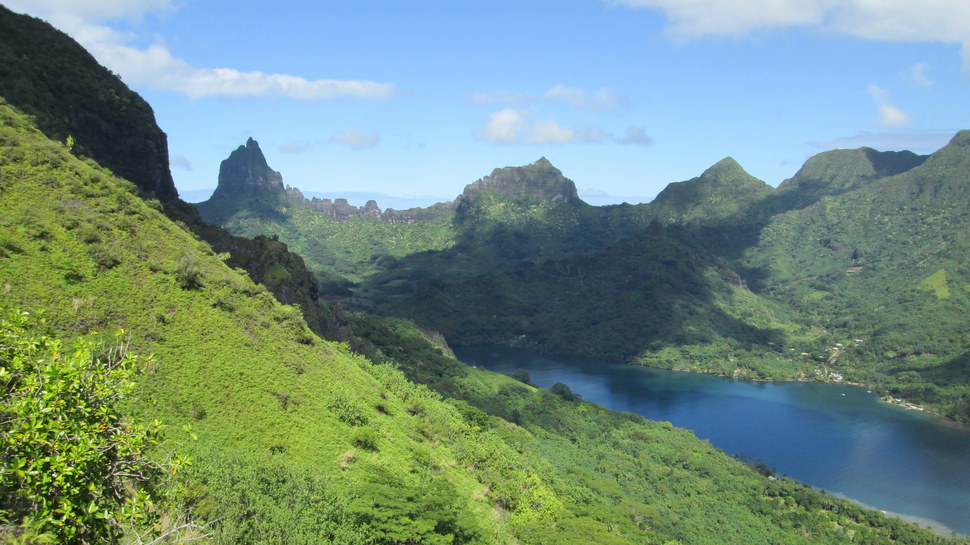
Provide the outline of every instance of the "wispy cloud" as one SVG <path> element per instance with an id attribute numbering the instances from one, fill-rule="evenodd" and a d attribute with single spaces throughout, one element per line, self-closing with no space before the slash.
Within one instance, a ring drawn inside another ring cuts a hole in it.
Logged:
<path id="1" fill-rule="evenodd" d="M 878 41 L 899 42 L 936 42 L 961 44 L 965 68 L 970 74 L 970 3 L 965 0 L 935 0 L 931 2 L 913 2 L 909 0 L 775 0 L 768 2 L 757 0 L 603 0 L 608 3 L 638 8 L 651 8 L 663 11 L 670 21 L 667 33 L 677 40 L 690 40 L 711 35 L 741 35 L 759 30 L 795 27 L 809 27 Z"/>
<path id="2" fill-rule="evenodd" d="M 635 126 L 631 126 L 626 129 L 624 136 L 616 139 L 617 142 L 622 144 L 643 145 L 650 145 L 653 143 L 653 139 L 648 135 L 642 127 Z"/>
<path id="3" fill-rule="evenodd" d="M 915 85 L 922 86 L 932 86 L 934 83 L 929 77 L 927 73 L 929 67 L 927 62 L 920 62 L 909 69 L 908 76 L 909 81 Z"/>
<path id="4" fill-rule="evenodd" d="M 630 100 L 605 87 L 589 93 L 581 89 L 558 84 L 543 93 L 538 95 L 505 91 L 486 92 L 476 93 L 471 96 L 472 102 L 481 104 L 494 103 L 506 103 L 510 104 L 523 103 L 548 103 L 563 104 L 576 109 L 601 110 L 613 110 L 622 108 L 630 105 Z"/>
<path id="5" fill-rule="evenodd" d="M 362 149 L 371 148 L 377 145 L 380 139 L 379 135 L 375 133 L 368 133 L 355 129 L 349 129 L 334 135 L 332 140 L 337 143 L 344 145 L 356 150 Z"/>
<path id="6" fill-rule="evenodd" d="M 311 149 L 313 143 L 306 140 L 293 140 L 286 142 L 279 147 L 279 152 L 286 154 L 298 154 L 303 153 Z"/>
<path id="7" fill-rule="evenodd" d="M 909 122 L 909 116 L 890 102 L 890 94 L 888 90 L 874 84 L 870 84 L 867 88 L 867 93 L 872 96 L 878 108 L 879 116 L 878 125 L 885 127 L 899 127 L 906 126 Z"/>
<path id="8" fill-rule="evenodd" d="M 271 96 L 307 101 L 316 101 L 345 97 L 368 99 L 386 99 L 395 93 L 395 85 L 362 80 L 308 79 L 295 75 L 266 73 L 258 71 L 241 71 L 227 67 L 215 68 L 194 66 L 174 56 L 165 45 L 157 43 L 141 50 L 127 45 L 135 36 L 117 31 L 103 24 L 110 20 L 137 18 L 148 14 L 175 11 L 171 0 L 7 0 L 8 7 L 44 18 L 73 37 L 90 51 L 100 62 L 119 75 L 130 85 L 173 91 L 194 98 L 211 97 L 234 98 Z"/>
<path id="9" fill-rule="evenodd" d="M 892 150 L 908 150 L 918 153 L 930 153 L 939 149 L 947 144 L 952 138 L 956 131 L 947 132 L 936 131 L 926 132 L 861 132 L 852 136 L 834 138 L 829 140 L 810 142 L 809 144 L 816 148 L 826 150 L 840 148 L 854 149 L 861 147 L 869 147 L 879 150 L 887 151 Z"/>
<path id="10" fill-rule="evenodd" d="M 187 157 L 180 155 L 170 155 L 170 166 L 179 168 L 183 169 L 187 171 L 191 171 L 192 167 L 191 163 Z"/>
<path id="11" fill-rule="evenodd" d="M 483 128 L 476 132 L 477 137 L 488 142 L 506 144 L 556 144 L 579 143 L 598 143 L 611 142 L 623 144 L 649 145 L 653 142 L 642 127 L 631 126 L 626 129 L 623 136 L 617 136 L 597 126 L 567 127 L 551 119 L 535 122 L 532 110 L 508 108 L 491 113 Z"/>

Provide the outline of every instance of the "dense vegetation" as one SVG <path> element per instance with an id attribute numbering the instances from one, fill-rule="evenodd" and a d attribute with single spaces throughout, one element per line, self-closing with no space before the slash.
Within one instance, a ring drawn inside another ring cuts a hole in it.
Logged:
<path id="1" fill-rule="evenodd" d="M 64 346 L 43 329 L 43 321 L 25 312 L 12 312 L 0 317 L 0 381 L 4 393 L 0 406 L 3 423 L 0 429 L 4 468 L 0 478 L 0 520 L 24 529 L 28 540 L 62 543 L 95 542 L 119 537 L 127 525 L 137 524 L 147 516 L 151 500 L 151 486 L 165 470 L 176 472 L 181 462 L 159 463 L 148 456 L 157 443 L 159 423 L 137 424 L 127 420 L 118 407 L 134 389 L 132 378 L 139 363 L 127 350 L 123 332 L 104 342 L 95 337 L 78 339 L 73 348 Z"/>

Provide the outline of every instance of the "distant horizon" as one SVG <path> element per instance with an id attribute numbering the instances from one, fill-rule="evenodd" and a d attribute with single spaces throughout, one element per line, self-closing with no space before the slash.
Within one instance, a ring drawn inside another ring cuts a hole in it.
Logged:
<path id="1" fill-rule="evenodd" d="M 286 186 L 298 189 L 308 198 L 346 199 L 349 204 L 360 207 L 373 199 L 382 211 L 386 209 L 404 210 L 417 207 L 428 207 L 437 203 L 453 201 L 467 185 L 487 175 L 486 173 L 461 185 L 452 196 L 438 195 L 421 195 L 392 193 L 377 191 L 343 190 L 337 189 L 316 190 L 304 188 L 287 181 L 286 174 L 281 172 Z M 601 206 L 624 204 L 643 204 L 651 202 L 670 184 L 691 180 L 702 175 L 712 164 L 689 178 L 667 182 L 655 195 L 612 195 L 596 188 L 577 188 L 580 199 L 590 205 Z M 186 202 L 195 203 L 202 202 L 208 199 L 217 187 L 213 186 L 207 188 L 184 190 L 179 189 L 180 198 Z M 968 129 L 959 129 L 949 136 L 944 144 L 933 150 L 925 153 L 920 153 L 910 150 L 884 150 L 876 149 L 876 151 L 910 151 L 919 155 L 931 155 L 946 145 L 959 131 Z M 775 189 L 783 182 L 795 175 L 805 162 L 796 166 L 792 175 L 775 183 L 761 180 Z M 806 158 L 806 161 L 816 155 L 841 149 L 859 149 L 872 146 L 861 146 L 826 149 Z M 498 168 L 524 166 L 530 162 L 522 165 L 507 165 L 493 167 Z M 563 172 L 564 176 L 572 181 L 568 173 Z M 266 159 L 272 169 L 272 159 Z M 254 141 L 259 142 L 258 138 L 250 136 Z"/>
<path id="2" fill-rule="evenodd" d="M 340 198 L 347 200 L 349 204 L 360 207 L 370 200 L 375 200 L 382 211 L 391 208 L 398 210 L 403 210 L 416 207 L 428 207 L 437 203 L 454 201 L 461 191 L 450 197 L 422 195 L 418 196 L 410 195 L 398 195 L 374 192 L 348 191 L 333 190 L 327 191 L 306 191 L 291 184 L 285 184 L 300 190 L 306 198 L 327 198 L 333 200 Z M 595 206 L 605 206 L 625 203 L 632 204 L 640 204 L 652 201 L 655 197 L 647 199 L 647 197 L 616 196 L 586 193 L 582 189 L 577 189 L 581 199 L 588 204 Z M 207 200 L 215 190 L 215 186 L 210 188 L 183 191 L 179 191 L 179 196 L 183 201 L 195 204 Z"/>

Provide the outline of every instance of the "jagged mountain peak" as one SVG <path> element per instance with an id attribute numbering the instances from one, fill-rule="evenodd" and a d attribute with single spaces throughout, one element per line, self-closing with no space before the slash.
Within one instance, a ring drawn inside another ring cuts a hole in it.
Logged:
<path id="1" fill-rule="evenodd" d="M 542 168 L 551 168 L 556 169 L 552 164 L 545 156 L 541 156 L 538 160 L 527 166 L 533 167 Z"/>
<path id="2" fill-rule="evenodd" d="M 270 168 L 264 155 L 257 141 L 250 137 L 245 144 L 240 146 L 235 150 L 221 163 L 217 187 L 210 200 L 218 200 L 253 193 L 281 193 L 286 190 L 280 173 Z"/>

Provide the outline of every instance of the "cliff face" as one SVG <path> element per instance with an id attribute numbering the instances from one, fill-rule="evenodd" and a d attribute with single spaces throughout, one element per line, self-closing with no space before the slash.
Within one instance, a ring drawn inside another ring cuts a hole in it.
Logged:
<path id="1" fill-rule="evenodd" d="M 17 108 L 35 117 L 39 128 L 51 139 L 65 143 L 69 136 L 73 142 L 72 153 L 90 157 L 137 186 L 144 196 L 168 203 L 176 201 L 178 196 L 169 168 L 167 137 L 157 126 L 152 108 L 136 93 L 127 88 L 118 77 L 102 66 L 71 38 L 40 19 L 13 13 L 0 4 L 0 95 Z"/>
<path id="2" fill-rule="evenodd" d="M 215 201 L 236 198 L 243 196 L 274 195 L 285 192 L 281 174 L 270 168 L 258 144 L 253 138 L 249 138 L 244 146 L 240 146 L 235 150 L 221 163 L 220 168 L 217 187 L 209 201 Z"/>

